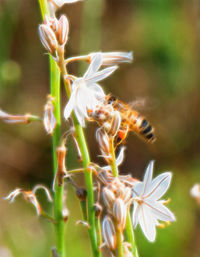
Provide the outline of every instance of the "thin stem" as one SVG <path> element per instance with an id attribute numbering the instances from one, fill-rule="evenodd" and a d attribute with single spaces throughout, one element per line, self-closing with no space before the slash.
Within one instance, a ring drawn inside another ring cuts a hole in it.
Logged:
<path id="1" fill-rule="evenodd" d="M 132 227 L 133 227 L 132 224 L 130 214 L 130 210 L 127 215 L 126 225 L 125 232 L 127 240 L 131 245 L 132 247 L 132 252 L 134 256 L 134 257 L 138 257 L 139 256 L 138 253 L 134 237 L 134 235 Z"/>
<path id="2" fill-rule="evenodd" d="M 113 176 L 116 177 L 118 177 L 118 168 L 116 164 L 115 148 L 114 147 L 113 137 L 111 137 L 110 140 L 109 145 L 110 143 L 110 149 L 111 157 L 110 164 Z M 117 245 L 117 256 L 119 257 L 123 257 L 123 247 L 122 242 L 123 244 L 122 235 L 123 237 L 122 232 L 122 231 L 117 228 L 117 224 L 115 224 L 116 231 Z"/>
<path id="3" fill-rule="evenodd" d="M 94 204 L 93 182 L 92 174 L 93 173 L 89 172 L 87 168 L 90 163 L 90 159 L 88 149 L 83 130 L 78 121 L 74 113 L 72 113 L 72 120 L 74 125 L 75 131 L 75 136 L 81 153 L 83 164 L 84 173 L 85 181 L 87 192 L 88 221 L 90 226 L 88 230 L 89 232 L 93 254 L 94 257 L 100 257 L 101 255 L 99 249 L 98 250 L 96 231 L 95 221 Z M 64 51 L 61 47 L 57 51 L 58 55 L 58 59 L 59 59 L 57 63 L 59 65 L 64 82 L 66 91 L 68 98 L 70 98 L 71 92 L 71 88 L 70 81 L 65 79 L 64 79 L 68 74 L 65 64 L 64 55 Z"/>
<path id="4" fill-rule="evenodd" d="M 54 114 L 56 121 L 56 126 L 52 136 L 53 154 L 53 161 L 54 175 L 56 175 L 57 169 L 57 165 L 56 148 L 59 144 L 59 143 L 61 136 L 61 132 L 60 128 L 61 124 L 60 105 L 60 72 L 55 61 L 53 60 L 51 56 L 50 57 L 50 91 L 51 95 L 55 98 L 54 105 Z M 64 257 L 65 255 L 64 242 L 64 221 L 62 213 L 63 207 L 63 186 L 60 186 L 56 185 L 55 187 L 54 202 L 54 212 L 56 223 L 55 222 L 56 244 L 56 249 L 60 257 Z M 39 1 L 41 12 L 41 13 L 44 20 L 45 15 L 49 15 L 48 5 L 46 0 L 39 0 Z"/>

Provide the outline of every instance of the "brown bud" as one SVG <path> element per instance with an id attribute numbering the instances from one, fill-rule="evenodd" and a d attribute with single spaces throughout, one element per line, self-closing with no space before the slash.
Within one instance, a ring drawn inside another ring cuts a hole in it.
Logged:
<path id="1" fill-rule="evenodd" d="M 58 41 L 60 45 L 62 45 L 66 44 L 68 38 L 69 28 L 69 23 L 67 17 L 64 15 L 62 15 L 59 20 L 59 25 L 60 29 L 59 30 Z"/>
<path id="2" fill-rule="evenodd" d="M 114 216 L 116 220 L 118 229 L 123 230 L 125 226 L 126 222 L 127 212 L 127 207 L 122 199 L 119 198 L 114 202 L 112 211 Z"/>
<path id="3" fill-rule="evenodd" d="M 53 111 L 54 111 L 53 98 L 52 96 L 48 96 L 48 100 L 44 108 L 44 116 L 43 121 L 44 127 L 47 132 L 47 134 L 51 134 L 52 135 L 56 125 L 56 119 L 55 119 Z"/>
<path id="4" fill-rule="evenodd" d="M 85 201 L 87 196 L 87 191 L 83 188 L 78 188 L 77 186 L 76 193 L 76 194 L 80 201 Z"/>
<path id="5" fill-rule="evenodd" d="M 65 164 L 65 159 L 67 150 L 65 146 L 61 145 L 63 146 L 58 146 L 56 150 L 58 166 L 57 169 L 57 176 L 58 184 L 60 187 L 63 183 L 63 179 L 67 172 Z"/>
<path id="6" fill-rule="evenodd" d="M 117 245 L 116 235 L 115 228 L 113 222 L 109 216 L 105 216 L 102 223 L 102 232 L 103 238 L 106 244 L 109 248 L 109 249 L 113 251 L 114 250 L 116 249 Z"/>
<path id="7" fill-rule="evenodd" d="M 113 118 L 111 123 L 110 130 L 108 132 L 110 135 L 114 137 L 117 133 L 120 127 L 121 123 L 121 117 L 118 111 L 115 111 L 113 114 Z"/>
<path id="8" fill-rule="evenodd" d="M 39 36 L 41 41 L 43 45 L 46 49 L 46 50 L 52 54 L 55 54 L 55 52 L 58 46 L 58 44 L 55 33 L 54 32 L 48 25 L 42 24 L 39 27 Z"/>
<path id="9" fill-rule="evenodd" d="M 109 156 L 110 152 L 109 138 L 107 134 L 103 129 L 99 128 L 98 130 L 97 128 L 96 134 L 96 138 L 98 143 L 100 147 L 100 149 L 103 155 L 108 156 Z"/>
<path id="10" fill-rule="evenodd" d="M 103 201 L 105 205 L 107 208 L 112 209 L 113 204 L 115 200 L 115 196 L 113 192 L 109 189 L 106 187 L 104 187 L 102 191 L 102 195 Z"/>

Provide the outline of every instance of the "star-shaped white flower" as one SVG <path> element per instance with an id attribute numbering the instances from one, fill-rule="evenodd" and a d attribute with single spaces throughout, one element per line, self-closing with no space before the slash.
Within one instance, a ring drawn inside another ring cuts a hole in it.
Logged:
<path id="1" fill-rule="evenodd" d="M 111 75 L 119 66 L 112 66 L 108 68 L 98 71 L 102 64 L 102 55 L 98 52 L 93 58 L 88 68 L 83 77 L 74 80 L 72 86 L 72 92 L 69 100 L 66 106 L 64 112 L 64 118 L 68 119 L 73 109 L 79 122 L 82 127 L 86 126 L 85 125 L 85 118 L 88 118 L 88 110 L 93 110 L 95 107 L 103 102 L 105 95 L 103 90 L 96 82 L 100 81 Z"/>
<path id="2" fill-rule="evenodd" d="M 143 182 L 138 182 L 133 188 L 133 196 L 134 202 L 133 200 L 134 207 L 132 217 L 134 228 L 139 223 L 142 230 L 147 239 L 152 242 L 155 241 L 156 233 L 156 226 L 159 225 L 158 219 L 159 220 L 168 222 L 175 221 L 175 216 L 164 204 L 165 201 L 159 200 L 165 193 L 169 187 L 172 175 L 171 172 L 167 172 L 163 173 L 152 180 L 154 162 L 151 161 L 146 170 Z"/>

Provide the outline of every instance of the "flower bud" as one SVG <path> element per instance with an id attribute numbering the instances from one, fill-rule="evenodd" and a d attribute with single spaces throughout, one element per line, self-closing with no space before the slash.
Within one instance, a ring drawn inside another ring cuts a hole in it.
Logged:
<path id="1" fill-rule="evenodd" d="M 48 25 L 42 24 L 39 27 L 39 36 L 41 41 L 43 45 L 46 49 L 46 50 L 52 54 L 55 54 L 55 52 L 57 48 L 58 44 L 55 33 L 54 32 Z"/>
<path id="2" fill-rule="evenodd" d="M 102 65 L 110 66 L 111 65 L 115 65 L 121 63 L 129 63 L 133 61 L 133 53 L 131 52 L 109 52 L 105 53 L 100 53 L 102 54 L 102 58 L 103 60 Z M 93 57 L 95 53 L 91 53 L 93 54 L 90 54 L 90 59 L 92 59 L 92 57 Z"/>
<path id="3" fill-rule="evenodd" d="M 102 195 L 103 201 L 105 205 L 107 208 L 112 209 L 113 204 L 115 200 L 115 196 L 113 192 L 109 189 L 106 187 L 104 187 L 102 191 Z"/>
<path id="4" fill-rule="evenodd" d="M 59 20 L 59 24 L 60 30 L 59 29 L 58 41 L 60 45 L 62 45 L 66 44 L 68 37 L 69 27 L 69 23 L 67 17 L 64 15 L 62 15 Z"/>
<path id="5" fill-rule="evenodd" d="M 110 217 L 109 216 L 105 216 L 102 223 L 102 232 L 103 238 L 106 244 L 109 248 L 111 250 L 115 250 L 117 246 L 116 234 L 114 225 Z"/>
<path id="6" fill-rule="evenodd" d="M 114 202 L 112 211 L 114 216 L 116 220 L 118 229 L 123 230 L 125 226 L 126 222 L 127 211 L 127 207 L 122 199 L 119 198 Z"/>
<path id="7" fill-rule="evenodd" d="M 113 118 L 111 123 L 110 130 L 107 132 L 114 137 L 117 133 L 120 127 L 121 123 L 121 117 L 118 111 L 115 111 L 113 114 Z"/>
<path id="8" fill-rule="evenodd" d="M 63 179 L 67 172 L 65 164 L 65 159 L 67 150 L 65 146 L 58 146 L 56 150 L 57 159 L 58 165 L 57 170 L 57 174 L 58 186 L 61 186 L 63 183 Z"/>
<path id="9" fill-rule="evenodd" d="M 44 108 L 44 116 L 43 121 L 44 127 L 47 132 L 47 134 L 48 134 L 52 135 L 56 125 L 56 119 L 55 119 L 53 111 L 54 111 L 53 98 L 52 96 L 48 96 L 48 100 Z"/>
<path id="10" fill-rule="evenodd" d="M 106 132 L 100 128 L 98 130 L 97 128 L 96 134 L 96 138 L 98 143 L 100 147 L 100 149 L 103 155 L 105 156 L 109 156 L 110 152 L 109 138 Z"/>

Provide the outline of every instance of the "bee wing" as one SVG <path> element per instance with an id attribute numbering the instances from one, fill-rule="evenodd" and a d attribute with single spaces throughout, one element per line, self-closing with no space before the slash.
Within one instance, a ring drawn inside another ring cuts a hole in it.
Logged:
<path id="1" fill-rule="evenodd" d="M 139 111 L 149 111 L 156 108 L 159 104 L 155 99 L 145 98 L 147 97 L 143 98 L 145 97 L 141 98 L 143 97 L 139 98 L 137 98 L 133 101 L 129 103 L 129 106 L 133 109 L 135 109 Z"/>

